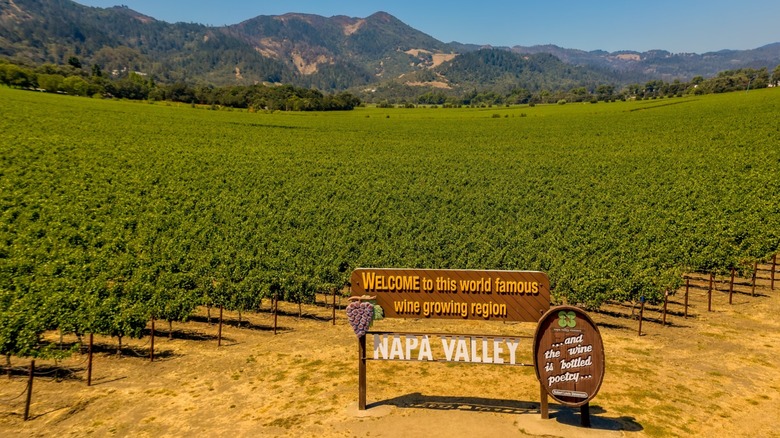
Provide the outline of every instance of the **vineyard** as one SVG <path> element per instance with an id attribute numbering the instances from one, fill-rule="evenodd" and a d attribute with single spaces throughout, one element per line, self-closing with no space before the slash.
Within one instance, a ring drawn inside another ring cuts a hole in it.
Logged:
<path id="1" fill-rule="evenodd" d="M 275 297 L 294 304 L 311 303 L 318 292 L 341 293 L 355 267 L 390 267 L 539 270 L 549 273 L 554 300 L 595 308 L 608 301 L 663 300 L 665 291 L 680 288 L 687 272 L 749 275 L 756 262 L 765 262 L 780 249 L 780 141 L 778 89 L 769 89 L 720 95 L 610 103 L 473 109 L 415 108 L 359 108 L 348 113 L 258 113 L 68 97 L 0 88 L 0 349 L 6 356 L 47 357 L 68 354 L 41 340 L 43 333 L 54 329 L 66 334 L 140 337 L 149 320 L 184 321 L 200 306 L 249 312 Z"/>

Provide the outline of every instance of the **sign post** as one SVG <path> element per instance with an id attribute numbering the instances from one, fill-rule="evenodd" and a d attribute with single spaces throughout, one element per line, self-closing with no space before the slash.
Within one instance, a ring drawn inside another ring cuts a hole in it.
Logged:
<path id="1" fill-rule="evenodd" d="M 359 368 L 359 397 L 358 410 L 366 410 L 367 387 L 366 364 L 366 336 L 364 335 L 358 338 Z"/>

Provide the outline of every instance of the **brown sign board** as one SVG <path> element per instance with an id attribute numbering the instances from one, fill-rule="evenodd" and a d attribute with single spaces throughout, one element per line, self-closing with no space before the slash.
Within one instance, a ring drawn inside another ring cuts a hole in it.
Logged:
<path id="1" fill-rule="evenodd" d="M 534 360 L 536 373 L 541 385 L 553 399 L 564 405 L 573 407 L 586 405 L 596 394 L 602 384 L 605 367 L 604 350 L 600 333 L 590 317 L 581 309 L 570 306 L 560 306 L 550 309 L 540 320 L 534 336 Z"/>
<path id="2" fill-rule="evenodd" d="M 530 271 L 422 269 L 358 268 L 351 273 L 351 296 L 374 296 L 376 303 L 382 307 L 385 317 L 402 318 L 420 318 L 473 319 L 503 321 L 537 322 L 550 306 L 550 286 L 548 277 L 544 272 Z"/>

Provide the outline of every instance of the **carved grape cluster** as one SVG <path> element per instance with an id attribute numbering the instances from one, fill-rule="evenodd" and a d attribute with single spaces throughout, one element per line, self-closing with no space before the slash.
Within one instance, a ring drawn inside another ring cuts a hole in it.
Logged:
<path id="1" fill-rule="evenodd" d="M 347 318 L 355 333 L 359 337 L 364 336 L 368 330 L 374 316 L 374 305 L 369 302 L 362 302 L 356 301 L 349 304 L 346 309 L 347 314 Z"/>

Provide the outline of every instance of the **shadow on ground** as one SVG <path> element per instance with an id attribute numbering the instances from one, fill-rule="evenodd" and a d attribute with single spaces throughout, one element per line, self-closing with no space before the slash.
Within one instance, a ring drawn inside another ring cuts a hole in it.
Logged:
<path id="1" fill-rule="evenodd" d="M 600 416 L 607 413 L 604 409 L 596 405 L 590 405 L 590 411 L 591 429 L 597 430 L 620 431 L 637 432 L 644 429 L 633 417 L 623 416 L 615 418 Z M 582 427 L 581 422 L 580 409 L 550 404 L 550 418 L 555 420 L 562 424 L 571 426 Z"/>
<path id="2" fill-rule="evenodd" d="M 367 405 L 368 409 L 381 406 L 394 406 L 398 408 L 406 408 L 444 410 L 453 410 L 495 413 L 540 415 L 540 406 L 538 402 L 522 401 L 468 397 L 431 396 L 419 393 L 412 393 L 390 399 L 380 401 Z M 597 405 L 590 405 L 591 429 L 595 430 L 636 432 L 644 429 L 633 417 L 624 416 L 615 418 L 602 416 L 608 412 Z M 556 404 L 549 404 L 550 418 L 562 424 L 581 428 L 580 408 L 571 408 Z"/>

